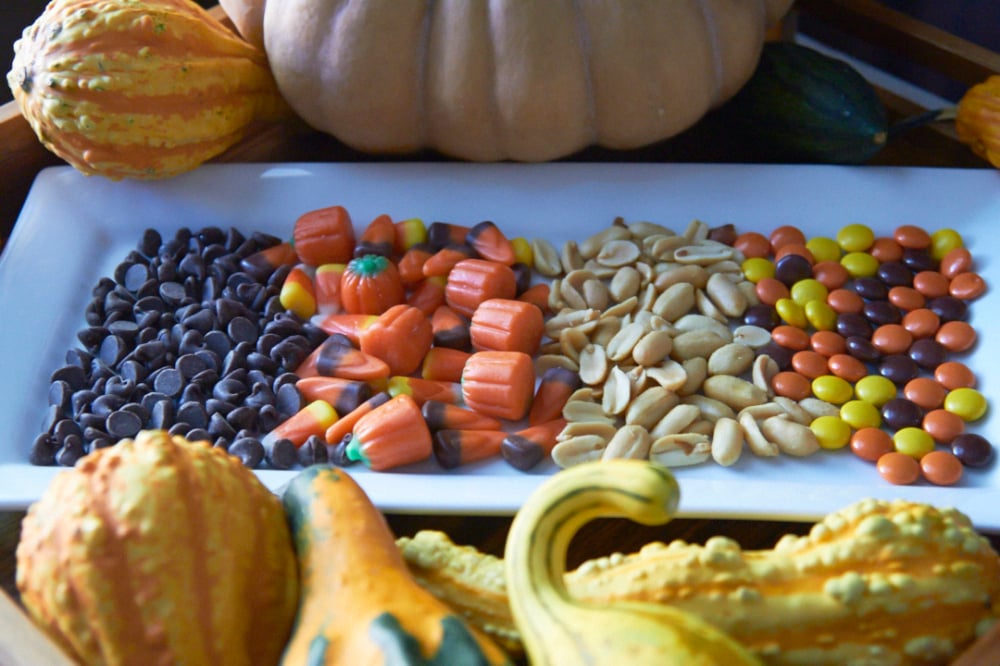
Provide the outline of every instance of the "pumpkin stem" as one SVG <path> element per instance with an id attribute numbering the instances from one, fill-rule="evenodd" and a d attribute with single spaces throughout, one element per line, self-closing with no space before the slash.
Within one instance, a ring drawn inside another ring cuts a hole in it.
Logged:
<path id="1" fill-rule="evenodd" d="M 379 275 L 387 268 L 388 260 L 386 257 L 376 254 L 366 254 L 351 261 L 351 270 L 357 274 L 366 277 L 374 277 Z"/>
<path id="2" fill-rule="evenodd" d="M 905 132 L 936 122 L 950 121 L 955 119 L 957 111 L 957 107 L 948 107 L 943 109 L 934 109 L 905 118 L 895 123 L 889 127 L 888 134 L 889 140 Z"/>

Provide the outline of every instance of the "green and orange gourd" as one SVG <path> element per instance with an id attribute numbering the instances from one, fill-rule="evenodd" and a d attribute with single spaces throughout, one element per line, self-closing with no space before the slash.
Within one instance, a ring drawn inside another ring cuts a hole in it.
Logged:
<path id="1" fill-rule="evenodd" d="M 303 594 L 294 631 L 281 662 L 285 666 L 305 664 L 338 666 L 343 665 L 413 664 L 440 665 L 473 664 L 485 666 L 510 663 L 506 655 L 497 645 L 415 582 L 394 542 L 390 528 L 358 483 L 344 470 L 314 465 L 292 479 L 283 497 L 299 557 Z"/>

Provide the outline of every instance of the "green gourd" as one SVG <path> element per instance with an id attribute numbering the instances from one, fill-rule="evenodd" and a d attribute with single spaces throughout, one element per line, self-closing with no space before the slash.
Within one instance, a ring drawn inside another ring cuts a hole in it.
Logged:
<path id="1" fill-rule="evenodd" d="M 885 110 L 872 85 L 850 64 L 798 43 L 780 41 L 766 43 L 756 70 L 745 86 L 709 120 L 723 133 L 732 132 L 747 160 L 774 162 L 852 164 L 863 164 L 883 149 L 889 139 L 889 126 Z"/>

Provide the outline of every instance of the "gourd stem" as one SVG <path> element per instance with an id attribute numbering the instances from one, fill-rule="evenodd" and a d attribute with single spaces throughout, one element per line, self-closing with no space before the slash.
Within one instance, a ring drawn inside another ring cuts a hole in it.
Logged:
<path id="1" fill-rule="evenodd" d="M 902 133 L 937 122 L 949 121 L 955 118 L 957 110 L 955 107 L 948 107 L 943 109 L 937 109 L 931 110 L 908 117 L 895 123 L 889 127 L 888 134 L 888 139 L 891 140 Z"/>

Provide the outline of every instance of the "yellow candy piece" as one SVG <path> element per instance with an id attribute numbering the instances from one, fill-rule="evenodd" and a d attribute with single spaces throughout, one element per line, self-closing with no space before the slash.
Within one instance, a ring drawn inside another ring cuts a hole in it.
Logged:
<path id="1" fill-rule="evenodd" d="M 862 252 L 870 248 L 874 242 L 875 238 L 873 230 L 865 225 L 856 223 L 847 225 L 838 231 L 836 238 L 837 242 L 844 251 L 849 253 L 856 252 Z"/>
<path id="2" fill-rule="evenodd" d="M 832 375 L 824 375 L 813 380 L 811 384 L 813 395 L 818 398 L 837 405 L 841 405 L 851 399 L 854 393 L 853 388 L 850 383 L 843 379 Z"/>
<path id="3" fill-rule="evenodd" d="M 851 277 L 856 278 L 871 277 L 876 274 L 879 266 L 879 261 L 873 256 L 865 252 L 849 252 L 842 257 L 840 263 L 847 270 Z"/>
<path id="4" fill-rule="evenodd" d="M 810 428 L 817 438 L 821 447 L 825 449 L 834 450 L 842 448 L 849 443 L 852 433 L 851 426 L 842 419 L 836 416 L 826 415 L 818 417 L 811 422 Z"/>
<path id="5" fill-rule="evenodd" d="M 957 415 L 966 421 L 974 421 L 983 417 L 987 410 L 987 402 L 983 394 L 973 388 L 958 388 L 948 392 L 944 401 L 944 409 Z"/>
<path id="6" fill-rule="evenodd" d="M 842 254 L 842 247 L 834 240 L 827 237 L 815 237 L 810 239 L 806 243 L 806 247 L 813 255 L 815 262 L 828 261 L 839 261 Z"/>
<path id="7" fill-rule="evenodd" d="M 882 419 L 880 410 L 873 404 L 864 400 L 856 399 L 845 402 L 841 407 L 840 414 L 840 418 L 853 428 L 858 429 L 869 427 L 876 428 L 881 426 Z"/>
<path id="8" fill-rule="evenodd" d="M 775 276 L 775 265 L 769 260 L 762 257 L 752 257 L 747 259 L 741 264 L 741 268 L 747 280 L 755 284 L 764 278 Z"/>
<path id="9" fill-rule="evenodd" d="M 800 328 L 806 328 L 808 322 L 803 307 L 790 298 L 781 298 L 775 304 L 775 309 L 780 318 L 787 324 Z"/>
<path id="10" fill-rule="evenodd" d="M 858 398 L 875 406 L 880 407 L 893 398 L 897 397 L 898 390 L 896 385 L 889 379 L 880 375 L 870 375 L 858 380 L 855 385 L 855 393 Z"/>

